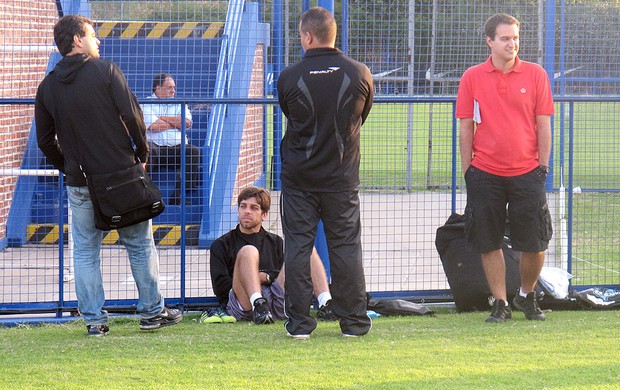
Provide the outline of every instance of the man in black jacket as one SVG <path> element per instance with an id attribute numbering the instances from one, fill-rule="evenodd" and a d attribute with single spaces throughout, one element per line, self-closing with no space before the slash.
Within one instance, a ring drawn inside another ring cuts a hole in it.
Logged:
<path id="1" fill-rule="evenodd" d="M 343 336 L 358 336 L 366 334 L 371 329 L 371 321 L 367 314 L 365 278 L 362 261 L 360 211 L 358 194 L 360 154 L 360 130 L 372 106 L 373 94 L 372 76 L 366 66 L 346 56 L 335 47 L 337 27 L 333 15 L 323 8 L 315 6 L 302 15 L 299 30 L 305 55 L 301 61 L 284 69 L 278 80 L 278 94 L 280 106 L 287 119 L 287 129 L 281 144 L 282 164 L 282 204 L 281 208 L 284 236 L 286 241 L 285 254 L 287 289 L 286 287 L 286 311 L 289 318 L 285 325 L 288 335 L 295 338 L 306 338 L 317 326 L 309 314 L 312 286 L 310 282 L 310 258 L 319 219 L 323 220 L 329 253 L 332 279 L 331 288 L 334 312 L 339 320 Z"/>
<path id="2" fill-rule="evenodd" d="M 284 266 L 283 241 L 281 237 L 264 229 L 261 224 L 267 217 L 271 204 L 270 194 L 264 189 L 256 187 L 247 187 L 238 194 L 238 226 L 213 242 L 210 249 L 210 270 L 213 288 L 222 308 L 216 308 L 203 314 L 200 321 L 205 323 L 222 322 L 232 322 L 236 320 L 252 320 L 257 324 L 268 324 L 286 317 L 284 306 L 285 274 L 281 271 Z M 319 304 L 318 319 L 325 320 L 335 320 L 331 307 L 331 296 L 325 270 L 315 250 L 312 259 L 312 285 Z"/>
<path id="3" fill-rule="evenodd" d="M 99 58 L 99 42 L 90 19 L 77 15 L 67 15 L 59 20 L 54 29 L 54 39 L 63 58 L 41 83 L 36 94 L 35 115 L 38 145 L 50 162 L 66 176 L 68 198 L 72 213 L 72 235 L 74 242 L 74 260 L 76 291 L 80 313 L 84 316 L 89 336 L 102 336 L 108 333 L 108 314 L 103 308 L 105 299 L 100 266 L 100 250 L 104 232 L 95 228 L 93 207 L 83 171 L 89 174 L 111 173 L 134 165 L 137 157 L 145 165 L 149 152 L 145 135 L 146 131 L 141 109 L 122 72 L 113 64 Z M 159 287 L 159 261 L 153 238 L 151 220 L 117 230 L 127 251 L 134 279 L 139 291 L 138 311 L 141 312 L 140 329 L 151 330 L 178 323 L 183 318 L 180 310 L 166 308 Z"/>

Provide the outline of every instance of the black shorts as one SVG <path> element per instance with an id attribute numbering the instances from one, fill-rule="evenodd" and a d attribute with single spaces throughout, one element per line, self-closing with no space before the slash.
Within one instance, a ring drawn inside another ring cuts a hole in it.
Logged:
<path id="1" fill-rule="evenodd" d="M 545 251 L 552 236 L 552 227 L 551 218 L 547 202 L 545 186 L 546 174 L 539 167 L 523 175 L 508 177 L 498 176 L 483 171 L 471 165 L 465 173 L 465 178 L 467 186 L 467 205 L 465 211 L 465 234 L 470 245 L 480 254 L 501 248 L 506 228 L 506 222 L 509 221 L 509 231 L 513 249 L 526 252 L 540 252 Z"/>

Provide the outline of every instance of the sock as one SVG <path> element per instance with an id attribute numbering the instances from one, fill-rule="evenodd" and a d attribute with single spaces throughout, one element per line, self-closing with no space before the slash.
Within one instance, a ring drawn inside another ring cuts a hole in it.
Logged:
<path id="1" fill-rule="evenodd" d="M 524 298 L 527 297 L 527 293 L 524 292 L 521 286 L 519 290 L 519 295 Z"/>
<path id="2" fill-rule="evenodd" d="M 332 299 L 332 297 L 329 291 L 328 291 L 321 293 L 317 298 L 319 304 L 319 308 L 324 306 L 328 301 Z"/>
<path id="3" fill-rule="evenodd" d="M 262 294 L 258 292 L 254 292 L 250 297 L 250 301 L 253 308 L 254 307 L 254 303 L 256 299 L 262 298 Z"/>

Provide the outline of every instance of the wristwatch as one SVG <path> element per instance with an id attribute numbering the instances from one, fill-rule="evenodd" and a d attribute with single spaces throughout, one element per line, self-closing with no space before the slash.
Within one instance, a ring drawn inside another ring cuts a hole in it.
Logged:
<path id="1" fill-rule="evenodd" d="M 539 168 L 545 172 L 545 174 L 548 174 L 551 168 L 549 165 L 540 164 L 539 167 Z"/>
<path id="2" fill-rule="evenodd" d="M 266 273 L 266 280 L 268 285 L 271 285 L 272 284 L 271 279 L 271 277 L 269 273 Z"/>

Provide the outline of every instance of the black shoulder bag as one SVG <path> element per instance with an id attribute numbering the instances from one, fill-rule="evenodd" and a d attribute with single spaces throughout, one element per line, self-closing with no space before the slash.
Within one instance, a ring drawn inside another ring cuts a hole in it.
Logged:
<path id="1" fill-rule="evenodd" d="M 142 164 L 139 160 L 134 165 L 128 168 L 107 174 L 87 175 L 80 166 L 85 177 L 94 207 L 95 221 L 96 228 L 103 230 L 110 230 L 130 226 L 153 218 L 162 213 L 165 207 L 160 190 L 153 182 L 144 169 Z"/>

